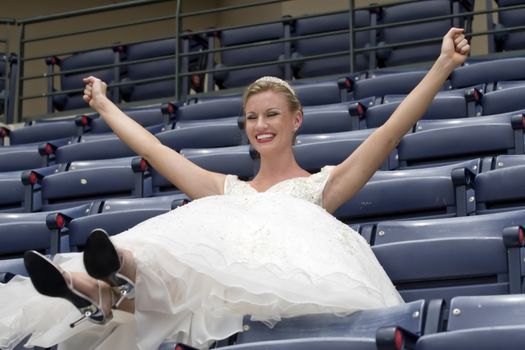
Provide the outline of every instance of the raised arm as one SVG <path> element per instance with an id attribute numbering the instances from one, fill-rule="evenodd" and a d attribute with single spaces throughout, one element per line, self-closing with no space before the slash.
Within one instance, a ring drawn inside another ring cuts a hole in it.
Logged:
<path id="1" fill-rule="evenodd" d="M 393 113 L 386 123 L 379 128 L 372 134 L 344 161 L 334 168 L 326 185 L 323 194 L 323 206 L 327 211 L 332 212 L 353 196 L 362 188 L 384 161 L 402 138 L 423 115 L 448 77 L 456 67 L 464 62 L 470 51 L 470 47 L 463 34 L 463 29 L 453 28 L 444 37 L 440 56 L 426 75 L 404 100 Z"/>
<path id="2" fill-rule="evenodd" d="M 106 84 L 97 78 L 91 76 L 84 79 L 86 85 L 83 98 L 90 106 L 100 114 L 117 136 L 135 152 L 146 159 L 155 169 L 178 188 L 193 199 L 211 195 L 223 194 L 223 190 L 225 175 L 208 171 L 196 165 L 182 156 L 174 150 L 165 146 L 153 135 L 124 113 L 106 97 Z"/>

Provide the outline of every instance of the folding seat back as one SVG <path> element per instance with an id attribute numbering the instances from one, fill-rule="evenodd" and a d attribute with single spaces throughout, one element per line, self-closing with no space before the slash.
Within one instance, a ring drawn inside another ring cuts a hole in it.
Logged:
<path id="1" fill-rule="evenodd" d="M 6 172 L 36 168 L 47 166 L 47 161 L 43 154 L 40 153 L 38 148 L 35 144 L 31 146 L 20 146 L 0 147 L 0 172 Z"/>
<path id="2" fill-rule="evenodd" d="M 265 62 L 276 61 L 285 56 L 285 48 L 287 44 L 283 42 L 278 42 L 272 43 L 270 41 L 287 37 L 289 30 L 289 24 L 284 22 L 261 24 L 232 29 L 227 29 L 220 31 L 219 35 L 221 48 L 246 44 L 253 44 L 260 43 L 261 45 L 242 48 L 232 49 L 221 51 L 221 63 L 215 67 L 220 70 L 213 73 L 213 79 L 221 88 L 229 88 L 247 85 L 256 79 L 262 76 L 274 76 L 286 79 L 291 79 L 291 74 L 285 72 L 285 65 L 277 64 L 264 64 Z M 223 71 L 223 69 L 232 68 L 247 64 L 261 64 L 261 66 L 250 68 Z"/>
<path id="3" fill-rule="evenodd" d="M 73 119 L 66 120 L 38 121 L 13 130 L 8 130 L 7 133 L 9 137 L 9 145 L 16 145 L 36 143 L 72 137 L 82 133 L 82 125 Z"/>
<path id="4" fill-rule="evenodd" d="M 404 221 L 389 221 L 380 223 L 372 229 L 364 228 L 373 243 L 372 249 L 381 264 L 403 297 L 405 301 L 416 300 L 423 298 L 428 300 L 438 298 L 448 300 L 453 297 L 463 295 L 490 295 L 516 293 L 520 293 L 523 277 L 520 254 L 520 230 L 516 229 L 506 232 L 508 228 L 516 227 L 524 222 L 523 211 L 470 217 Z"/>
<path id="5" fill-rule="evenodd" d="M 381 42 L 379 46 L 383 43 L 387 45 L 396 44 L 409 41 L 414 41 L 426 39 L 438 39 L 445 35 L 453 25 L 464 27 L 460 16 L 457 20 L 451 19 L 442 19 L 434 20 L 430 17 L 444 16 L 447 15 L 458 14 L 462 11 L 471 9 L 471 3 L 467 2 L 443 0 L 428 0 L 402 4 L 396 4 L 381 7 L 381 24 L 388 24 L 419 19 L 428 18 L 428 21 L 422 23 L 390 27 L 385 28 L 379 32 Z M 433 60 L 439 55 L 441 46 L 441 40 L 431 43 L 407 46 L 397 46 L 393 48 L 382 49 L 378 52 L 379 64 L 386 66 L 392 66 Z"/>
<path id="6" fill-rule="evenodd" d="M 298 37 L 316 34 L 322 34 L 323 36 L 310 38 L 298 39 L 293 42 L 294 49 L 293 58 L 306 59 L 310 56 L 326 54 L 335 54 L 330 57 L 299 61 L 293 63 L 296 77 L 301 78 L 340 74 L 348 74 L 350 70 L 350 57 L 348 52 L 349 48 L 349 12 L 342 12 L 299 19 L 294 22 L 294 36 Z M 357 31 L 355 35 L 354 48 L 362 48 L 375 45 L 375 31 Z M 375 58 L 369 61 L 369 56 L 374 55 L 373 51 L 356 55 L 356 65 L 352 71 L 357 71 L 375 68 Z M 363 10 L 354 12 L 354 28 L 371 26 L 371 15 L 369 11 Z M 375 25 L 375 12 L 372 17 Z M 334 34 L 329 35 L 330 31 Z"/>
<path id="7" fill-rule="evenodd" d="M 425 75 L 427 71 L 416 71 L 402 72 L 387 74 L 381 74 L 380 71 L 376 71 L 368 79 L 353 79 L 351 83 L 351 95 L 354 100 L 357 100 L 373 96 L 381 98 L 386 95 L 397 94 L 408 94 L 421 80 Z"/>
<path id="8" fill-rule="evenodd" d="M 474 211 L 474 203 L 468 199 L 472 196 L 471 181 L 472 173 L 478 173 L 480 159 L 468 161 L 438 167 L 406 170 L 388 171 L 378 171 L 360 191 L 338 209 L 334 215 L 345 222 L 376 222 L 388 219 L 444 217 L 463 216 Z"/>
<path id="9" fill-rule="evenodd" d="M 360 102 L 358 102 L 352 106 L 350 111 L 353 117 L 355 126 L 360 129 L 380 127 L 388 119 L 401 103 L 405 96 L 390 96 L 385 99 L 385 104 L 375 105 L 368 107 Z M 440 119 L 463 118 L 468 116 L 467 105 L 465 98 L 462 91 L 456 91 L 452 92 L 447 92 L 439 93 L 434 99 L 422 118 L 425 119 Z"/>
<path id="10" fill-rule="evenodd" d="M 130 158 L 119 158 L 115 159 L 90 161 L 80 161 L 67 164 L 65 169 L 54 174 L 48 175 L 41 179 L 43 210 L 54 210 L 81 204 L 98 199 L 113 198 L 130 198 L 146 196 L 151 192 L 149 178 L 145 178 L 146 164 L 142 162 L 136 162 Z"/>
<path id="11" fill-rule="evenodd" d="M 95 76 L 109 84 L 119 80 L 119 72 L 118 68 L 111 67 L 97 68 L 97 66 L 103 66 L 112 65 L 118 62 L 118 52 L 110 48 L 106 48 L 76 53 L 66 57 L 60 58 L 54 56 L 46 59 L 49 73 L 54 73 L 54 65 L 60 66 L 60 91 L 74 90 L 77 89 L 81 90 L 84 86 L 82 79 L 87 76 L 91 75 Z M 87 107 L 82 98 L 82 91 L 77 92 L 68 92 L 61 94 L 50 96 L 48 100 L 48 112 L 50 113 L 56 110 L 60 111 L 83 108 Z M 48 89 L 50 93 L 55 91 L 53 79 L 55 77 L 51 75 L 48 79 Z M 107 96 L 112 96 L 111 88 Z"/>
<path id="12" fill-rule="evenodd" d="M 178 49 L 176 38 L 166 38 L 124 45 L 123 63 L 127 63 L 124 67 L 124 84 L 120 90 L 124 100 L 129 101 L 156 99 L 167 97 L 175 97 L 175 91 L 176 83 L 174 79 L 176 64 L 175 54 Z M 206 56 L 196 54 L 191 56 L 182 56 L 179 68 L 180 74 L 188 73 L 190 69 L 196 70 L 205 68 Z M 197 52 L 205 48 L 206 42 L 198 36 L 185 34 L 181 38 L 181 54 L 187 54 L 191 52 Z M 188 77 L 182 77 L 183 82 L 180 87 L 183 95 L 188 95 L 190 87 Z M 148 80 L 143 83 L 139 80 Z"/>
<path id="13" fill-rule="evenodd" d="M 416 349 L 421 350 L 460 348 L 465 349 L 489 349 L 493 348 L 510 349 L 520 349 L 525 341 L 523 321 L 523 305 L 524 299 L 522 295 L 499 295 L 495 296 L 458 297 L 452 299 L 448 314 L 446 331 L 421 337 L 416 344 Z"/>
<path id="14" fill-rule="evenodd" d="M 516 87 L 490 92 L 482 96 L 481 100 L 482 114 L 487 115 L 515 111 L 525 109 L 525 101 L 523 97 L 525 93 L 525 86 L 516 86 Z"/>
<path id="15" fill-rule="evenodd" d="M 178 151 L 184 148 L 204 148 L 225 147 L 241 145 L 243 142 L 243 133 L 238 125 L 238 117 L 225 118 L 209 120 L 185 121 L 177 122 L 175 129 L 159 132 L 156 136 L 163 144 Z"/>
<path id="16" fill-rule="evenodd" d="M 223 118 L 243 115 L 242 97 L 239 95 L 233 95 L 231 96 L 222 96 L 215 98 L 201 99 L 191 100 L 187 103 L 177 108 L 175 116 L 176 121 L 192 121 L 205 119 L 208 120 L 219 118 Z"/>
<path id="17" fill-rule="evenodd" d="M 305 107 L 303 109 L 303 122 L 297 133 L 299 134 L 316 134 L 348 131 L 352 130 L 352 120 L 349 111 L 349 103 L 337 103 L 333 104 Z"/>
<path id="18" fill-rule="evenodd" d="M 123 109 L 123 112 L 135 121 L 144 127 L 147 127 L 159 125 L 168 125 L 175 112 L 174 111 L 175 107 L 169 104 L 165 105 L 154 104 L 154 105 L 143 107 Z M 113 132 L 107 124 L 98 114 L 84 116 L 88 119 L 89 129 L 87 130 L 91 133 L 102 133 Z"/>
<path id="19" fill-rule="evenodd" d="M 476 194 L 476 212 L 480 214 L 496 211 L 504 211 L 521 208 L 525 208 L 525 191 L 520 183 L 520 181 L 525 174 L 525 164 L 488 171 L 477 175 L 474 181 L 474 186 Z"/>
<path id="20" fill-rule="evenodd" d="M 104 229 L 109 235 L 115 235 L 125 231 L 142 222 L 155 216 L 163 214 L 175 208 L 188 202 L 190 200 L 185 196 L 180 194 L 178 195 L 164 196 L 145 198 L 112 199 L 101 202 L 97 211 L 93 210 L 89 215 L 76 218 L 67 222 L 69 242 L 72 250 L 77 250 L 83 247 L 90 233 L 95 229 Z"/>
<path id="21" fill-rule="evenodd" d="M 276 325 L 271 328 L 261 322 L 250 320 L 249 316 L 244 318 L 244 332 L 238 334 L 236 338 L 236 344 L 246 344 L 256 342 L 265 342 L 277 340 L 292 339 L 317 338 L 321 339 L 334 337 L 345 338 L 367 338 L 375 341 L 376 333 L 380 328 L 388 326 L 397 326 L 414 335 L 421 335 L 423 328 L 425 303 L 421 301 L 415 301 L 406 304 L 385 308 L 358 311 L 347 316 L 338 316 L 326 314 L 308 315 L 282 319 Z"/>
<path id="22" fill-rule="evenodd" d="M 417 123 L 415 128 L 416 132 L 404 136 L 398 146 L 400 168 L 412 167 L 417 167 L 450 162 L 460 159 L 507 154 L 523 153 L 523 134 L 521 116 L 509 113 L 483 117 L 442 120 L 424 120 Z"/>
<path id="23" fill-rule="evenodd" d="M 351 83 L 350 78 L 341 78 L 337 80 L 333 79 L 332 80 L 309 83 L 294 83 L 292 86 L 297 96 L 303 107 L 310 106 L 323 105 L 343 102 L 348 100 L 347 91 Z"/>
<path id="24" fill-rule="evenodd" d="M 525 8 L 513 9 L 505 9 L 513 6 L 525 4 L 525 1 L 521 0 L 496 0 L 499 9 L 498 14 L 498 24 L 493 28 L 502 31 L 501 33 L 497 33 L 494 37 L 495 41 L 496 51 L 507 51 L 524 49 L 525 41 L 525 33 L 521 31 L 512 30 L 513 27 L 519 27 L 525 25 Z"/>
<path id="25" fill-rule="evenodd" d="M 480 84 L 488 84 L 485 91 L 490 91 L 495 89 L 495 83 L 501 81 L 509 81 L 525 79 L 525 58 L 520 57 L 511 58 L 497 59 L 485 62 L 481 62 L 458 67 L 452 72 L 450 79 L 453 89 L 471 87 Z"/>

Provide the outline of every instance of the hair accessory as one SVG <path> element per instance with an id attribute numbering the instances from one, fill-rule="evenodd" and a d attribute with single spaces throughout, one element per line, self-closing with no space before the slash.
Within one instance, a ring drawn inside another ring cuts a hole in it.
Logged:
<path id="1" fill-rule="evenodd" d="M 291 92 L 291 94 L 295 96 L 295 92 L 291 86 L 285 81 L 279 78 L 271 76 L 263 76 L 255 81 L 255 84 L 260 82 L 264 82 L 271 83 L 283 86 L 284 87 Z"/>

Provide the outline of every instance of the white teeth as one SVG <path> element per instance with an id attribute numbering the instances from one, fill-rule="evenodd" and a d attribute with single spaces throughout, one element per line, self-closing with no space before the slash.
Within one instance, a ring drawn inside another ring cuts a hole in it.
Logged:
<path id="1" fill-rule="evenodd" d="M 259 134 L 261 135 L 257 135 L 256 137 L 258 140 L 267 139 L 273 138 L 275 136 L 272 134 Z"/>

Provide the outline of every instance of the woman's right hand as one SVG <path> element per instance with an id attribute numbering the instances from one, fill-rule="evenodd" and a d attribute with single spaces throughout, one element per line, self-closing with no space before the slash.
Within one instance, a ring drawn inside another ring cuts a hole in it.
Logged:
<path id="1" fill-rule="evenodd" d="M 95 109 L 97 104 L 102 100 L 106 98 L 107 84 L 95 77 L 91 76 L 83 79 L 83 81 L 86 85 L 85 86 L 83 98 L 84 101 L 89 104 L 89 106 Z"/>

